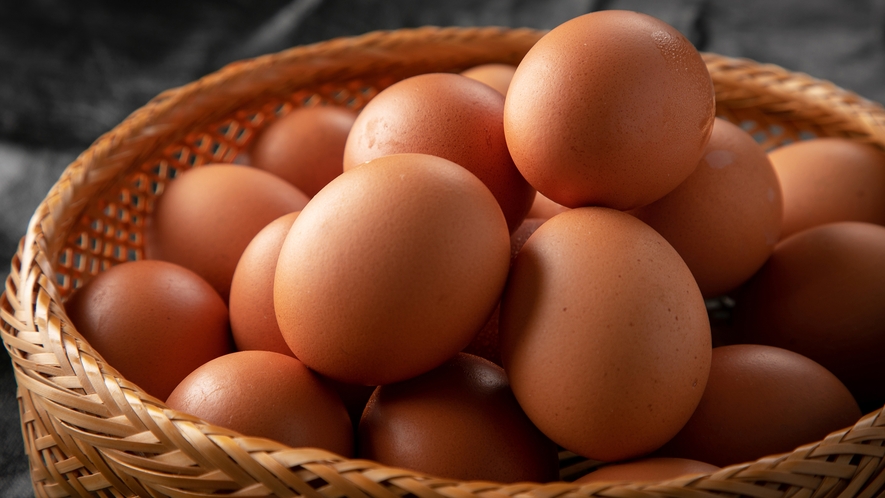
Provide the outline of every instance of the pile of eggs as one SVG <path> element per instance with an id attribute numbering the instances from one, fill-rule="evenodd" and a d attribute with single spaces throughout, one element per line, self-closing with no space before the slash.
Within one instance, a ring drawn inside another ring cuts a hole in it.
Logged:
<path id="1" fill-rule="evenodd" d="M 322 106 L 298 109 L 273 123 L 254 142 L 246 165 L 216 164 L 183 172 L 158 199 L 144 235 L 146 260 L 123 263 L 100 274 L 72 294 L 65 306 L 73 325 L 112 366 L 168 406 L 243 433 L 455 479 L 547 482 L 559 479 L 558 449 L 609 464 L 581 479 L 664 479 L 785 452 L 855 423 L 863 411 L 885 403 L 885 390 L 877 376 L 885 330 L 885 155 L 871 146 L 840 139 L 817 139 L 786 145 L 767 154 L 744 129 L 716 117 L 713 85 L 701 56 L 679 32 L 657 19 L 630 11 L 602 11 L 571 19 L 542 37 L 517 67 L 487 65 L 458 74 L 424 74 L 401 81 L 380 92 L 361 112 Z M 722 295 L 734 301 L 733 320 L 712 329 L 706 305 Z"/>

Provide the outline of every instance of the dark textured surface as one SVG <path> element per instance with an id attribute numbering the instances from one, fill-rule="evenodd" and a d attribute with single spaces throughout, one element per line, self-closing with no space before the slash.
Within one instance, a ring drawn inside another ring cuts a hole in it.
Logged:
<path id="1" fill-rule="evenodd" d="M 689 37 L 700 50 L 774 63 L 830 81 L 878 102 L 885 102 L 885 0 L 666 0 L 511 0 L 415 2 L 411 0 L 268 0 L 261 2 L 234 0 L 179 2 L 164 0 L 131 6 L 130 2 L 41 0 L 32 2 L 4 2 L 0 19 L 0 262 L 0 275 L 5 279 L 9 262 L 35 208 L 69 162 L 99 136 L 164 89 L 184 84 L 235 60 L 339 36 L 350 36 L 374 30 L 429 25 L 494 25 L 551 28 L 574 16 L 598 9 L 625 9 L 646 12 L 671 24 Z M 0 497 L 30 496 L 32 492 L 24 454 L 12 373 L 7 357 L 0 368 Z"/>

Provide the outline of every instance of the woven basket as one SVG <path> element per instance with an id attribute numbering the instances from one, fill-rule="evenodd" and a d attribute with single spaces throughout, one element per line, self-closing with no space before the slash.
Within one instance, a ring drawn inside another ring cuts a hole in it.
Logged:
<path id="1" fill-rule="evenodd" d="M 36 211 L 16 254 L 0 305 L 3 341 L 12 359 L 17 383 L 23 436 L 36 495 L 54 497 L 88 495 L 107 496 L 288 496 L 370 498 L 422 497 L 595 496 L 614 498 L 745 496 L 764 498 L 880 497 L 885 489 L 885 419 L 879 410 L 864 417 L 855 425 L 792 452 L 726 468 L 712 475 L 688 477 L 654 484 L 592 484 L 581 487 L 565 482 L 591 463 L 563 458 L 563 482 L 548 484 L 495 484 L 439 479 L 362 460 L 349 460 L 322 450 L 287 447 L 271 440 L 243 436 L 170 409 L 118 374 L 85 342 L 69 322 L 63 307 L 64 297 L 96 273 L 125 260 L 143 258 L 142 228 L 155 200 L 176 173 L 206 163 L 232 160 L 265 125 L 294 107 L 323 103 L 360 108 L 380 90 L 405 77 L 432 71 L 458 71 L 485 62 L 517 63 L 543 32 L 494 28 L 421 28 L 338 39 L 234 64 L 191 84 L 165 92 L 94 143 L 68 167 Z M 772 66 L 707 54 L 705 58 L 715 84 L 718 114 L 742 126 L 769 147 L 810 136 L 840 136 L 885 146 L 885 109 L 826 82 Z"/>

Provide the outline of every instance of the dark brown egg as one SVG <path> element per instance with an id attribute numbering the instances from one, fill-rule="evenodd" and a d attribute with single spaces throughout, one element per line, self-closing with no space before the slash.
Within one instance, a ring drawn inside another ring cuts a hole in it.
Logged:
<path id="1" fill-rule="evenodd" d="M 711 349 L 710 327 L 703 299 L 691 273 L 674 249 L 652 228 L 628 214 L 611 209 L 586 207 L 569 210 L 548 220 L 535 231 L 516 256 L 502 300 L 499 327 L 501 354 L 514 394 L 529 417 L 549 437 L 568 450 L 594 460 L 611 461 L 641 456 L 661 446 L 685 424 L 701 397 L 709 369 Z"/>
<path id="2" fill-rule="evenodd" d="M 169 396 L 166 402 L 169 407 L 198 417 L 210 423 L 236 431 L 244 435 L 269 438 L 293 447 L 312 447 L 325 449 L 346 457 L 353 455 L 353 429 L 345 407 L 338 395 L 298 360 L 292 357 L 268 351 L 243 351 L 222 356 L 203 365 L 186 377 Z"/>
<path id="3" fill-rule="evenodd" d="M 295 355 L 311 368 L 338 381 L 376 386 L 406 379 L 432 369 L 466 347 L 494 310 L 506 280 L 510 249 L 506 221 L 494 197 L 477 177 L 449 160 L 422 154 L 401 154 L 379 158 L 342 174 L 315 196 L 296 219 L 281 249 L 274 281 L 274 306 L 281 332 Z"/>
<path id="4" fill-rule="evenodd" d="M 246 248 L 241 256 L 232 279 L 229 302 L 231 327 L 234 340 L 238 350 L 264 350 L 294 356 L 282 336 L 276 320 L 273 304 L 273 281 L 278 257 L 285 238 L 300 211 L 296 211 L 282 216 L 269 224 L 256 235 Z"/>
<path id="5" fill-rule="evenodd" d="M 164 400 L 181 380 L 200 365 L 233 350 L 228 321 L 228 310 L 221 298 L 214 289 L 194 272 L 169 262 L 144 260 L 124 263 L 102 272 L 72 294 L 65 304 L 66 311 L 75 327 L 109 364 L 148 393 Z"/>
<path id="6" fill-rule="evenodd" d="M 691 270 L 705 298 L 715 297 L 733 290 L 750 278 L 765 262 L 779 239 L 783 208 L 781 191 L 777 176 L 763 148 L 745 131 L 725 120 L 716 119 L 711 138 L 704 152 L 704 157 L 691 175 L 675 189 L 660 200 L 630 212 L 661 234 L 677 251 Z"/>
<path id="7" fill-rule="evenodd" d="M 192 270 L 209 282 L 227 303 L 234 271 L 241 255 L 249 243 L 259 231 L 276 218 L 303 208 L 308 199 L 302 192 L 287 182 L 272 174 L 252 167 L 218 164 L 189 170 L 167 185 L 162 195 L 157 199 L 154 212 L 148 219 L 145 235 L 145 253 L 147 258 L 173 262 Z"/>
<path id="8" fill-rule="evenodd" d="M 563 23 L 544 35 L 528 52 L 516 70 L 506 96 L 504 118 L 506 140 L 516 166 L 531 185 L 548 198 L 567 207 L 598 205 L 624 210 L 639 207 L 663 197 L 685 179 L 697 166 L 711 133 L 715 111 L 713 85 L 705 63 L 690 42 L 674 28 L 651 16 L 634 12 L 607 10 L 583 15 Z"/>
<path id="9" fill-rule="evenodd" d="M 481 480 L 506 483 L 522 481 L 545 482 L 558 478 L 558 459 L 556 446 L 536 428 L 524 414 L 514 398 L 503 369 L 486 360 L 462 352 L 436 369 L 404 382 L 378 387 L 369 402 L 361 420 L 358 433 L 358 456 L 376 461 L 384 465 L 410 469 L 440 477 L 463 480 Z"/>
<path id="10" fill-rule="evenodd" d="M 796 142 L 771 151 L 769 156 L 780 179 L 784 197 L 784 223 L 782 237 L 822 224 L 841 221 L 859 221 L 885 225 L 885 154 L 874 146 L 846 139 L 832 137 Z"/>
<path id="11" fill-rule="evenodd" d="M 372 99 L 361 112 L 354 125 L 345 149 L 344 168 L 349 169 L 375 158 L 396 153 L 419 153 L 442 157 L 467 169 L 479 178 L 494 195 L 501 207 L 511 232 L 518 227 L 531 206 L 534 190 L 525 180 L 513 164 L 504 136 L 503 121 L 504 96 L 488 86 L 472 79 L 455 74 L 429 73 L 405 79 L 385 89 Z"/>
<path id="12" fill-rule="evenodd" d="M 885 400 L 885 388 L 880 378 L 882 361 L 880 352 L 885 351 L 885 227 L 862 222 L 839 222 L 815 227 L 797 233 L 781 241 L 766 264 L 735 296 L 734 327 L 728 340 L 732 342 L 764 344 L 785 348 L 808 357 L 834 373 L 849 389 L 865 410 L 881 407 Z"/>
<path id="13" fill-rule="evenodd" d="M 846 388 L 834 375 L 818 364 L 803 356 L 783 349 L 757 345 L 732 345 L 714 349 L 709 379 L 701 401 L 691 418 L 677 435 L 655 455 L 694 459 L 722 466 L 752 461 L 764 456 L 791 451 L 799 446 L 818 441 L 831 432 L 852 426 L 862 416 L 858 406 Z"/>
<path id="14" fill-rule="evenodd" d="M 345 143 L 357 113 L 347 108 L 329 106 L 316 106 L 296 109 L 272 124 L 259 135 L 251 149 L 251 165 L 277 175 L 292 184 L 309 197 L 313 197 L 327 183 L 343 172 L 343 160 Z"/>
<path id="15" fill-rule="evenodd" d="M 626 481 L 630 482 L 653 481 L 661 481 L 668 480 L 691 474 L 712 474 L 721 468 L 709 464 L 694 460 L 679 458 L 644 458 L 628 462 L 605 465 L 576 480 L 575 484 L 584 484 L 600 482 L 607 482 Z"/>

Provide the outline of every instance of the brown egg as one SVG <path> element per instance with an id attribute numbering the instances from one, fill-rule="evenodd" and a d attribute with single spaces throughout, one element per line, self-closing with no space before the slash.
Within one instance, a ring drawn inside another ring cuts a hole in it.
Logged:
<path id="1" fill-rule="evenodd" d="M 548 219 L 570 208 L 561 205 L 549 199 L 539 192 L 538 192 L 535 197 L 534 201 L 526 218 L 537 218 Z"/>
<path id="2" fill-rule="evenodd" d="M 66 311 L 74 326 L 107 362 L 124 376 L 158 399 L 165 399 L 180 381 L 201 364 L 233 350 L 228 321 L 228 310 L 221 298 L 211 286 L 192 271 L 168 262 L 143 260 L 123 263 L 102 272 L 72 294 L 65 304 Z"/>
<path id="3" fill-rule="evenodd" d="M 733 290 L 750 278 L 767 260 L 779 238 L 783 212 L 781 191 L 777 176 L 764 150 L 753 138 L 739 127 L 721 119 L 716 119 L 711 137 L 700 163 L 693 173 L 674 190 L 658 201 L 630 212 L 660 233 L 677 251 L 691 270 L 704 297 L 709 298 L 721 295 Z"/>
<path id="4" fill-rule="evenodd" d="M 700 400 L 709 370 L 711 349 L 710 328 L 703 299 L 688 268 L 672 247 L 655 231 L 629 214 L 610 209 L 589 207 L 569 210 L 548 220 L 536 230 L 517 255 L 502 299 L 499 329 L 501 355 L 515 395 L 531 420 L 546 434 L 565 449 L 594 460 L 611 461 L 636 457 L 657 449 L 679 431 Z"/>
<path id="5" fill-rule="evenodd" d="M 735 297 L 733 342 L 764 344 L 785 348 L 808 357 L 834 373 L 848 388 L 866 410 L 881 407 L 885 400 L 885 389 L 881 380 L 881 352 L 885 350 L 885 227 L 862 222 L 840 222 L 815 227 L 795 234 L 780 242 L 769 260 Z"/>
<path id="6" fill-rule="evenodd" d="M 275 174 L 292 184 L 309 197 L 313 197 L 325 185 L 343 172 L 343 159 L 345 142 L 356 117 L 356 112 L 346 108 L 330 106 L 315 106 L 296 109 L 272 124 L 258 136 L 251 149 L 251 160 L 253 166 Z"/>
<path id="7" fill-rule="evenodd" d="M 300 211 L 281 216 L 269 224 L 258 233 L 247 246 L 239 260 L 232 279 L 229 303 L 231 328 L 237 350 L 264 350 L 294 356 L 282 336 L 276 320 L 273 304 L 273 281 L 278 257 L 284 240 Z"/>
<path id="8" fill-rule="evenodd" d="M 227 303 L 234 271 L 241 255 L 249 243 L 260 230 L 277 217 L 302 209 L 309 199 L 295 187 L 270 173 L 250 167 L 218 164 L 189 170 L 167 185 L 162 195 L 157 199 L 154 211 L 148 219 L 145 234 L 145 253 L 147 258 L 172 262 L 191 269 L 210 283 Z"/>
<path id="9" fill-rule="evenodd" d="M 431 73 L 408 78 L 385 89 L 372 99 L 361 112 L 354 125 L 345 147 L 344 168 L 349 169 L 375 158 L 395 153 L 423 153 L 445 158 L 465 168 L 477 176 L 495 196 L 503 211 L 511 232 L 518 227 L 531 206 L 534 190 L 524 179 L 514 165 L 505 143 L 502 120 L 504 103 L 503 96 L 486 85 L 456 74 Z"/>
<path id="10" fill-rule="evenodd" d="M 514 65 L 497 63 L 490 63 L 475 66 L 460 73 L 461 75 L 483 83 L 496 90 L 503 95 L 506 95 L 511 80 L 516 69 Z"/>
<path id="11" fill-rule="evenodd" d="M 603 482 L 627 481 L 631 482 L 654 481 L 664 481 L 692 474 L 711 474 L 721 469 L 710 464 L 694 460 L 679 458 L 644 458 L 628 462 L 606 465 L 576 480 L 575 484 L 583 484 Z"/>
<path id="12" fill-rule="evenodd" d="M 770 159 L 780 179 L 784 198 L 784 217 L 782 238 L 814 226 L 837 221 L 859 221 L 885 225 L 885 155 L 874 146 L 840 138 L 819 138 L 794 143 L 781 147 L 770 152 Z"/>
<path id="13" fill-rule="evenodd" d="M 270 438 L 292 447 L 313 447 L 325 449 L 345 457 L 353 455 L 353 432 L 350 420 L 344 405 L 336 393 L 295 358 L 277 353 L 264 351 L 242 351 L 219 357 L 201 366 L 185 378 L 170 395 L 166 402 L 169 407 L 198 417 L 210 423 L 236 431 L 243 435 Z"/>
<path id="14" fill-rule="evenodd" d="M 483 183 L 465 169 L 442 158 L 420 154 L 402 154 L 379 158 L 342 174 L 313 198 L 292 226 L 279 256 L 274 284 L 274 305 L 281 332 L 295 355 L 315 371 L 342 382 L 377 385 L 404 380 L 434 368 L 467 346 L 492 313 L 506 280 L 509 263 L 509 237 L 505 220 L 495 199 Z"/>
<path id="15" fill-rule="evenodd" d="M 706 65 L 693 45 L 673 27 L 648 15 L 634 12 L 607 10 L 583 15 L 565 22 L 547 33 L 531 48 L 517 68 L 506 97 L 504 113 L 505 136 L 515 164 L 530 184 L 549 199 L 568 207 L 599 205 L 625 210 L 651 203 L 671 191 L 694 170 L 701 158 L 712 129 L 715 109 L 713 85 Z"/>
<path id="16" fill-rule="evenodd" d="M 440 477 L 463 480 L 480 480 L 505 483 L 524 481 L 547 482 L 558 478 L 558 459 L 556 446 L 535 427 L 522 411 L 514 398 L 503 370 L 489 361 L 471 355 L 461 353 L 430 372 L 403 382 L 378 387 L 369 402 L 360 422 L 358 434 L 358 456 L 376 461 L 384 465 L 405 468 Z"/>
<path id="17" fill-rule="evenodd" d="M 464 352 L 482 357 L 500 366 L 502 363 L 500 355 L 498 326 L 499 322 L 500 306 L 497 306 L 491 317 L 473 339 Z M 544 223 L 545 219 L 531 218 L 526 218 L 517 230 L 511 234 L 511 266 L 519 251 L 534 231 Z"/>
<path id="18" fill-rule="evenodd" d="M 818 441 L 829 433 L 852 425 L 862 416 L 858 406 L 844 385 L 826 369 L 806 357 L 783 349 L 757 345 L 732 345 L 714 349 L 709 380 L 700 404 L 683 429 L 655 455 L 694 459 L 722 466 L 752 461 L 765 456 L 791 451 L 801 445 Z"/>

